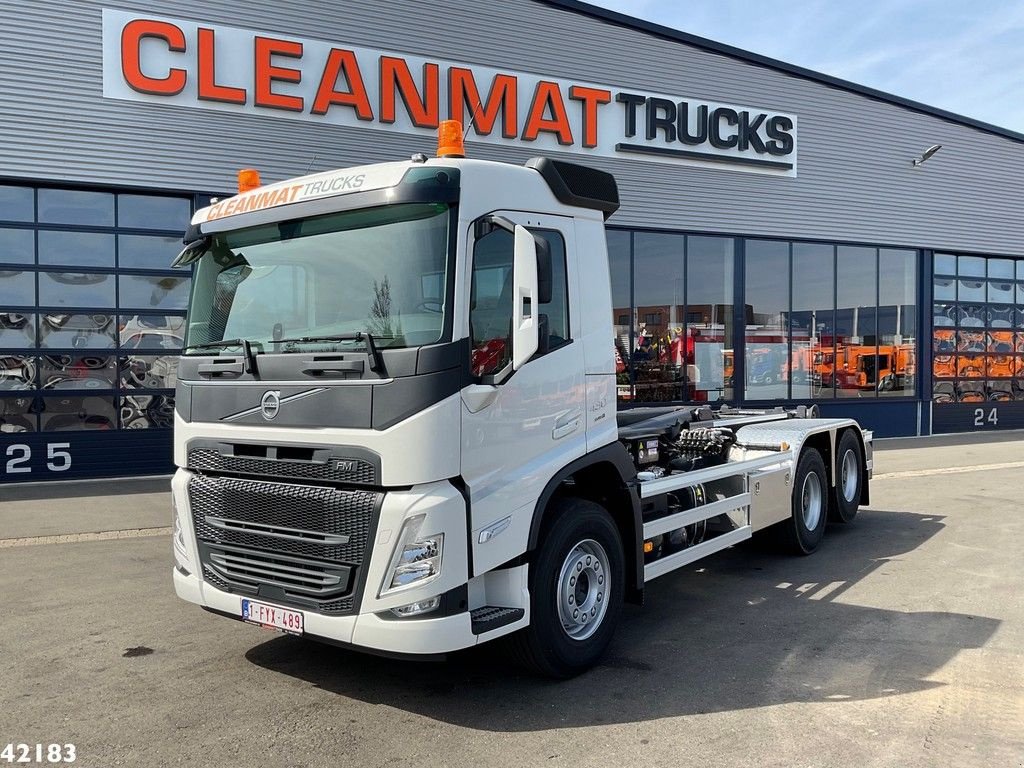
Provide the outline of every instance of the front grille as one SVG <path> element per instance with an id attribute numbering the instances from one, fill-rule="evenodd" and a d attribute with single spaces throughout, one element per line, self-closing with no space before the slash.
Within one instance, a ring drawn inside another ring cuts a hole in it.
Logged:
<path id="1" fill-rule="evenodd" d="M 370 463 L 359 459 L 332 457 L 324 461 L 308 461 L 240 456 L 225 455 L 213 449 L 195 448 L 188 452 L 187 467 L 201 472 L 224 473 L 262 477 L 273 477 L 366 485 L 376 485 L 378 481 L 376 468 Z"/>
<path id="2" fill-rule="evenodd" d="M 351 612 L 372 533 L 375 513 L 384 494 L 375 492 L 199 475 L 189 479 L 188 492 L 205 578 L 219 588 L 337 615 Z"/>

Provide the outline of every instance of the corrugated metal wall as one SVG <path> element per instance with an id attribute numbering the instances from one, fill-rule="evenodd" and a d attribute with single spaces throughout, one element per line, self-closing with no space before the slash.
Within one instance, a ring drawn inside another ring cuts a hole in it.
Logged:
<path id="1" fill-rule="evenodd" d="M 139 0 L 115 4 L 126 9 L 398 51 L 631 88 L 769 108 L 799 115 L 799 177 L 787 179 L 713 168 L 699 169 L 624 160 L 591 160 L 617 174 L 625 203 L 616 224 L 724 232 L 858 241 L 1024 255 L 1018 180 L 1024 176 L 1024 144 L 900 107 L 529 0 L 465 0 L 459 4 L 408 0 L 319 3 L 308 0 L 178 0 L 174 3 Z M 343 130 L 309 122 L 108 100 L 101 96 L 101 2 L 0 2 L 0 177 L 76 181 L 200 191 L 229 189 L 235 169 L 253 164 L 268 180 L 302 174 L 316 153 L 315 169 L 396 158 L 430 148 L 414 137 L 369 130 Z M 522 161 L 531 152 L 478 145 L 470 148 L 475 157 Z M 945 148 L 921 169 L 911 169 L 910 159 L 935 142 Z"/>

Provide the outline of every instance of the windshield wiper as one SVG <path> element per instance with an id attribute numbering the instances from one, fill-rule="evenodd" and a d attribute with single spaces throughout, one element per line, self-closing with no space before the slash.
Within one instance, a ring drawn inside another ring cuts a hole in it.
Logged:
<path id="1" fill-rule="evenodd" d="M 357 332 L 351 333 L 320 335 L 315 335 L 275 340 L 274 344 L 334 341 L 349 341 L 364 342 L 370 354 L 371 362 L 369 369 L 374 372 L 379 372 L 383 370 L 383 361 L 376 343 L 372 334 L 368 332 Z"/>
<path id="2" fill-rule="evenodd" d="M 252 342 L 247 339 L 238 338 L 234 339 L 215 341 L 185 346 L 182 350 L 183 353 L 189 350 L 210 349 L 237 346 L 242 347 L 246 362 L 245 372 L 258 376 L 256 360 L 256 355 L 253 350 L 254 345 L 258 347 L 261 354 L 263 351 L 263 344 L 260 342 Z"/>

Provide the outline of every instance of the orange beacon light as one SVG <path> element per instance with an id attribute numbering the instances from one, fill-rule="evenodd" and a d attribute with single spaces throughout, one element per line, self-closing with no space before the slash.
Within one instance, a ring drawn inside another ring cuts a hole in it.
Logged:
<path id="1" fill-rule="evenodd" d="M 238 181 L 238 192 L 243 193 L 260 187 L 261 183 L 259 171 L 255 169 L 248 168 L 239 170 L 237 175 Z"/>
<path id="2" fill-rule="evenodd" d="M 465 157 L 462 124 L 456 120 L 445 120 L 440 122 L 438 130 L 438 143 L 437 156 L 442 158 L 447 157 L 454 157 L 458 158 Z"/>

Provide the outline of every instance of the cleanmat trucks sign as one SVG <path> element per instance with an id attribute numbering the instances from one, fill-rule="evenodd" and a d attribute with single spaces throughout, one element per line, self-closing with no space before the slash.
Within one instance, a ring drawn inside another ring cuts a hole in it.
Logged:
<path id="1" fill-rule="evenodd" d="M 109 98 L 282 117 L 372 129 L 433 135 L 440 120 L 451 118 L 470 123 L 470 140 L 535 146 L 539 151 L 560 151 L 796 176 L 797 117 L 767 109 L 735 105 L 543 76 L 212 24 L 103 9 L 103 94 Z"/>

